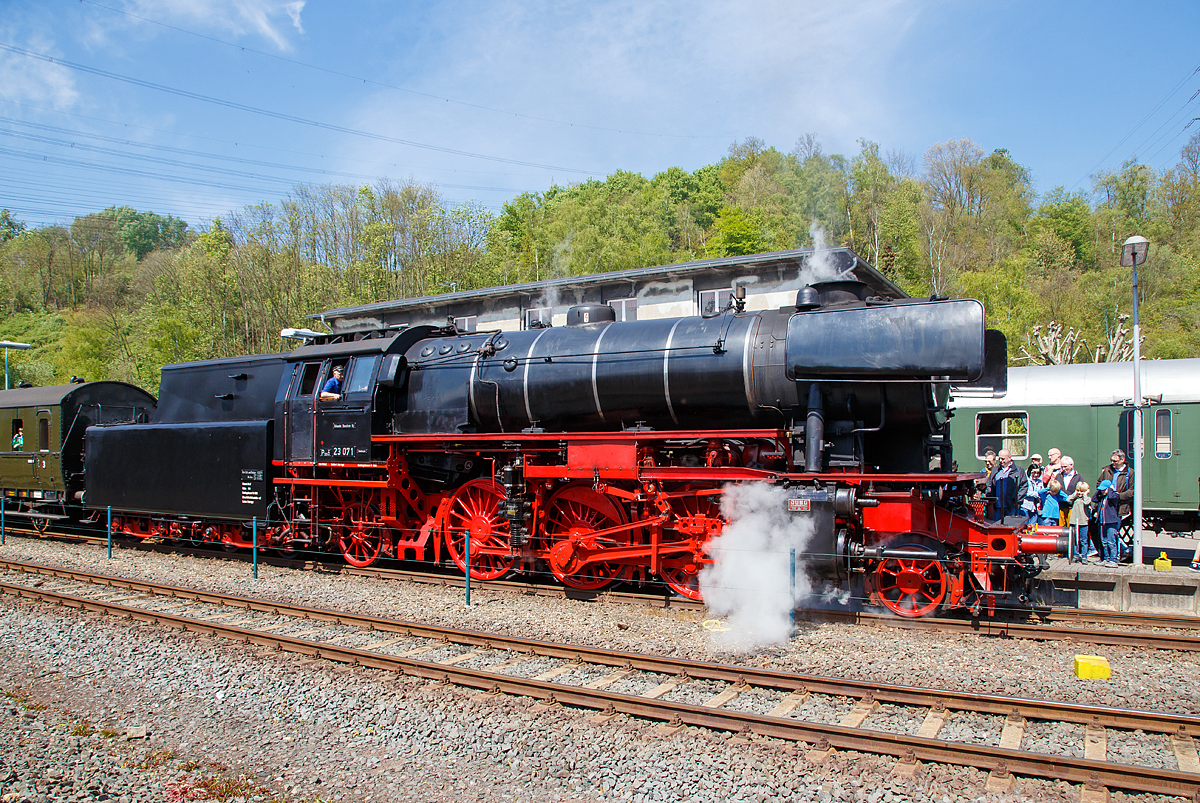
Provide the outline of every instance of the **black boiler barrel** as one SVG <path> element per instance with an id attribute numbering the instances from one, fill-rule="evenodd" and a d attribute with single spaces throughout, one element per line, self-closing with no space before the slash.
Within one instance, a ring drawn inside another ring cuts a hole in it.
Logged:
<path id="1" fill-rule="evenodd" d="M 757 408 L 750 377 L 753 338 L 760 320 L 756 314 L 728 314 L 710 318 L 695 317 L 608 323 L 589 326 L 561 327 L 503 334 L 508 345 L 494 354 L 478 354 L 472 368 L 470 386 L 471 417 L 482 431 L 518 431 L 535 426 L 550 430 L 583 427 L 615 431 L 641 422 L 658 429 L 711 426 L 715 416 L 725 426 L 750 426 Z"/>

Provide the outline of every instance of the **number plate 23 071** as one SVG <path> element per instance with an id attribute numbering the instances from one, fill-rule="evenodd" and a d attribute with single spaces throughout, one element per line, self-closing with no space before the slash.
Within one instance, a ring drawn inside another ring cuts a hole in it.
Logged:
<path id="1" fill-rule="evenodd" d="M 811 500 L 807 499 L 789 499 L 787 503 L 787 508 L 789 512 L 809 512 L 811 509 Z"/>

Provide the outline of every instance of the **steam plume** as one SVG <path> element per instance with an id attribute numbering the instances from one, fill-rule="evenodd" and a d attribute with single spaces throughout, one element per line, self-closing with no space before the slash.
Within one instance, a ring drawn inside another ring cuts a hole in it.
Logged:
<path id="1" fill-rule="evenodd" d="M 728 523 L 719 537 L 712 542 L 711 552 L 716 562 L 700 571 L 699 584 L 709 610 L 716 615 L 726 617 L 729 631 L 713 634 L 718 647 L 739 651 L 747 651 L 763 646 L 786 642 L 791 634 L 790 614 L 798 600 L 811 594 L 811 585 L 801 566 L 797 572 L 794 590 L 791 586 L 790 555 L 793 549 L 798 556 L 803 553 L 813 532 L 810 521 L 787 512 L 787 495 L 784 490 L 764 483 L 725 486 L 721 506 Z"/>
<path id="2" fill-rule="evenodd" d="M 810 284 L 822 281 L 830 281 L 852 276 L 852 269 L 840 270 L 832 257 L 832 249 L 827 245 L 825 229 L 815 220 L 810 225 L 809 234 L 813 241 L 814 252 L 806 261 L 801 276 L 801 281 L 806 284 Z"/>

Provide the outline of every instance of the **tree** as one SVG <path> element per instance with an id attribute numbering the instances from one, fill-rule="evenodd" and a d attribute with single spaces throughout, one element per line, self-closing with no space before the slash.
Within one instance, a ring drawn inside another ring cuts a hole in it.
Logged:
<path id="1" fill-rule="evenodd" d="M 26 227 L 24 223 L 13 218 L 11 212 L 7 209 L 0 209 L 0 245 L 17 237 L 25 231 Z"/>
<path id="2" fill-rule="evenodd" d="M 766 244 L 759 216 L 754 213 L 748 213 L 739 207 L 726 206 L 721 209 L 714 224 L 714 233 L 708 244 L 708 254 L 713 257 L 736 256 L 758 253 L 765 250 Z"/>

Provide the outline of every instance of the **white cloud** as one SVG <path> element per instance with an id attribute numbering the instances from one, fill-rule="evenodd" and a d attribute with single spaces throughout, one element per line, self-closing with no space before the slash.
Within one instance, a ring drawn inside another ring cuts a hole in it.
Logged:
<path id="1" fill-rule="evenodd" d="M 464 149 L 574 167 L 654 172 L 676 163 L 689 169 L 716 160 L 734 139 L 755 136 L 785 151 L 805 132 L 817 132 L 827 150 L 857 151 L 857 137 L 883 137 L 898 102 L 891 89 L 904 78 L 888 72 L 923 4 L 889 0 L 860 0 L 835 4 L 810 0 L 761 0 L 732 4 L 719 0 L 697 0 L 689 3 L 610 0 L 565 5 L 547 0 L 514 0 L 492 3 L 470 1 L 439 6 L 424 23 L 415 48 L 386 80 L 443 96 L 535 116 L 586 124 L 572 128 L 430 102 L 386 91 L 365 100 L 354 118 L 356 127 L 393 132 Z M 597 131 L 586 125 L 676 136 L 653 137 Z M 378 155 L 381 146 L 360 144 Z M 559 182 L 579 179 L 561 174 Z"/>
<path id="2" fill-rule="evenodd" d="M 8 52 L 0 52 L 0 98 L 18 102 L 30 101 L 35 105 L 50 106 L 56 109 L 64 109 L 75 105 L 79 97 L 71 71 L 64 66 Z M 30 37 L 26 45 L 29 50 L 41 53 L 55 53 L 56 49 L 51 41 L 39 36 Z"/>
<path id="3" fill-rule="evenodd" d="M 126 0 L 124 9 L 135 15 L 160 22 L 201 30 L 214 31 L 239 37 L 259 35 L 281 51 L 292 51 L 292 45 L 288 38 L 288 23 L 298 33 L 304 34 L 301 16 L 306 0 Z M 125 16 L 124 22 L 131 25 L 149 26 L 149 24 Z M 98 16 L 93 20 L 97 25 L 117 24 Z M 107 39 L 104 30 L 99 29 L 93 33 Z"/>

